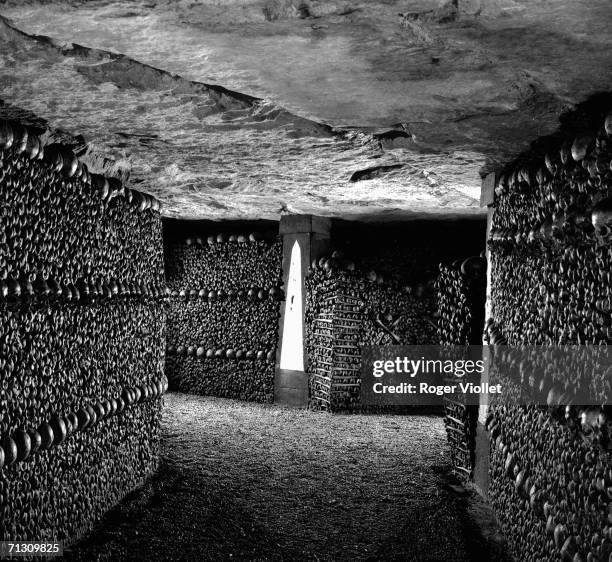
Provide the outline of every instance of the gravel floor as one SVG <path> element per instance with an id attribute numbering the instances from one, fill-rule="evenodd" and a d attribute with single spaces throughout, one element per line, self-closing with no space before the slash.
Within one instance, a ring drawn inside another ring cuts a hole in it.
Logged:
<path id="1" fill-rule="evenodd" d="M 67 557 L 74 560 L 184 560 L 313 561 L 435 561 L 502 560 L 503 553 L 487 510 L 448 475 L 445 434 L 441 418 L 422 416 L 341 416 L 181 394 L 170 394 L 166 396 L 163 427 L 162 464 L 157 475 L 113 510 L 92 534 L 71 550 Z M 487 537 L 480 531 L 487 526 Z"/>

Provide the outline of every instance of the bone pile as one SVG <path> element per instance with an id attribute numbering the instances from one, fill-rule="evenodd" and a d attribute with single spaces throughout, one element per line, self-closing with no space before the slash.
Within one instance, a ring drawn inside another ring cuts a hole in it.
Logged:
<path id="1" fill-rule="evenodd" d="M 181 391 L 214 396 L 264 402 L 272 402 L 281 302 L 283 298 L 281 263 L 283 246 L 276 236 L 268 236 L 219 233 L 171 240 L 166 245 L 167 276 L 171 292 L 168 325 L 167 370 L 171 387 Z"/>
<path id="2" fill-rule="evenodd" d="M 369 345 L 374 346 L 432 344 L 435 340 L 435 325 L 427 318 L 432 315 L 433 300 L 422 285 L 417 288 L 399 286 L 396 282 L 385 281 L 382 275 L 373 270 L 363 271 L 339 252 L 312 262 L 306 282 L 307 293 L 306 316 L 306 341 L 312 408 L 330 411 L 364 411 L 360 396 L 362 357 L 362 347 Z"/>
<path id="3" fill-rule="evenodd" d="M 162 398 L 167 383 L 163 369 L 166 293 L 163 269 L 160 205 L 154 197 L 126 188 L 114 179 L 90 173 L 68 148 L 61 145 L 44 145 L 38 131 L 13 122 L 0 121 L 0 412 L 0 540 L 75 540 L 108 510 L 156 469 L 159 457 L 159 422 Z"/>
<path id="4" fill-rule="evenodd" d="M 481 256 L 474 256 L 462 261 L 456 261 L 451 264 L 440 264 L 440 273 L 436 281 L 437 311 L 437 334 L 440 345 L 481 345 L 484 320 L 486 285 L 486 262 Z M 466 405 L 464 395 L 444 396 L 445 424 L 451 452 L 451 460 L 454 472 L 460 477 L 465 479 L 472 476 L 474 465 L 477 407 Z"/>
<path id="5" fill-rule="evenodd" d="M 486 328 L 492 343 L 551 345 L 574 344 L 605 346 L 612 342 L 611 302 L 612 294 L 612 115 L 602 116 L 591 129 L 557 138 L 555 143 L 520 157 L 502 172 L 496 192 L 495 210 L 489 244 L 491 250 L 493 317 Z M 539 389 L 546 398 L 547 408 L 502 403 L 491 406 L 488 421 L 491 440 L 490 497 L 516 560 L 608 561 L 612 555 L 612 473 L 609 407 L 572 405 L 568 400 L 573 380 L 554 381 L 554 371 Z M 596 388 L 610 380 L 610 373 L 598 370 L 587 381 Z M 530 373 L 523 373 L 521 380 L 530 380 Z"/>

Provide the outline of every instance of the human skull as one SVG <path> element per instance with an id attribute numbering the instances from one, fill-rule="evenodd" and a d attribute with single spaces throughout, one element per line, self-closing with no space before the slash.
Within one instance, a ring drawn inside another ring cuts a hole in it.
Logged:
<path id="1" fill-rule="evenodd" d="M 583 133 L 575 138 L 571 147 L 571 154 L 574 161 L 580 161 L 584 160 L 587 155 L 592 149 L 595 143 L 595 138 L 592 134 L 588 133 Z"/>
<path id="2" fill-rule="evenodd" d="M 601 201 L 592 209 L 591 216 L 591 221 L 595 230 L 595 232 L 599 242 L 606 245 L 612 243 L 612 198 L 608 198 Z"/>
<path id="3" fill-rule="evenodd" d="M 605 120 L 604 125 L 605 130 L 608 135 L 612 135 L 612 113 L 610 113 L 606 116 Z"/>

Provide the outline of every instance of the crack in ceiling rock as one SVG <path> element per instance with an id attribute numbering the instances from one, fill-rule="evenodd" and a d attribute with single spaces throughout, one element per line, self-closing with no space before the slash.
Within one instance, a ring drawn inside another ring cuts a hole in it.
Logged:
<path id="1" fill-rule="evenodd" d="M 369 180 L 386 175 L 395 170 L 400 170 L 403 166 L 402 164 L 392 164 L 394 165 L 378 166 L 372 167 L 357 171 L 352 174 L 350 180 L 352 182 L 356 182 L 360 181 Z"/>

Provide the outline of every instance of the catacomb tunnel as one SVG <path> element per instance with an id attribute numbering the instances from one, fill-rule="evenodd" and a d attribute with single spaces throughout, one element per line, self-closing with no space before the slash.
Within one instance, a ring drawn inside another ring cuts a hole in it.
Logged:
<path id="1" fill-rule="evenodd" d="M 0 0 L 0 558 L 73 560 L 408 561 L 536 561 L 609 562 L 612 558 L 612 43 L 610 0 L 187 0 Z"/>

